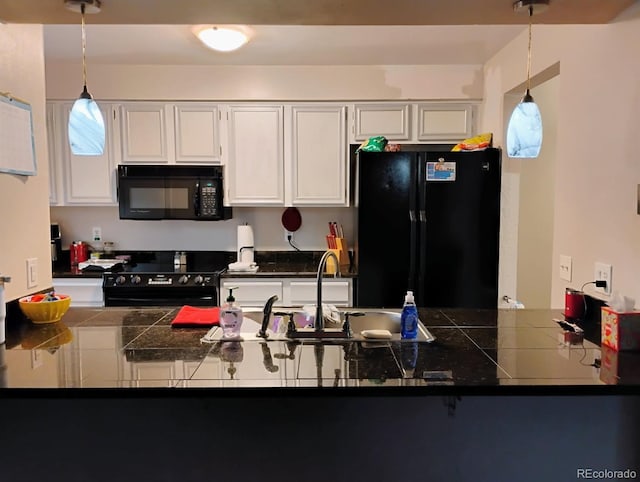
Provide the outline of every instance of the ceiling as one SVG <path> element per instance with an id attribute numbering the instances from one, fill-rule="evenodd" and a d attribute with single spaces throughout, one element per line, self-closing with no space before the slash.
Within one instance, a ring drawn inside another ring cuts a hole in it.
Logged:
<path id="1" fill-rule="evenodd" d="M 102 11 L 91 19 L 91 23 L 110 24 L 195 24 L 208 23 L 264 25 L 476 25 L 526 23 L 527 15 L 514 14 L 511 0 L 102 0 Z M 540 22 L 557 24 L 608 23 L 636 0 L 551 0 L 551 7 L 538 17 Z M 78 22 L 78 14 L 64 9 L 64 0 L 32 0 L 26 1 L 0 0 L 0 19 L 9 23 L 65 24 Z"/>
<path id="2" fill-rule="evenodd" d="M 101 12 L 87 16 L 87 59 L 90 63 L 229 65 L 341 65 L 482 64 L 522 31 L 528 20 L 527 15 L 513 12 L 512 0 L 204 0 L 103 0 Z M 81 56 L 79 14 L 66 10 L 63 0 L 32 0 L 28 2 L 0 0 L 0 18 L 7 23 L 44 23 L 45 57 L 48 62 L 77 62 Z M 549 9 L 533 17 L 534 23 L 558 24 L 609 23 L 637 0 L 552 0 Z M 237 52 L 217 53 L 202 46 L 191 32 L 191 26 L 201 24 L 244 24 L 252 31 L 252 40 Z"/>

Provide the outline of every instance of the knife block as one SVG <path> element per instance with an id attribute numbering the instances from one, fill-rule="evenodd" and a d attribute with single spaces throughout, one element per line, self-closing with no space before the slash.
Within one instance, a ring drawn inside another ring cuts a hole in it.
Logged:
<path id="1" fill-rule="evenodd" d="M 345 238 L 339 238 L 335 238 L 337 248 L 333 249 L 328 249 L 328 251 L 334 252 L 339 261 L 340 268 L 341 272 L 347 272 L 350 264 L 349 261 L 347 244 Z M 333 257 L 329 257 L 326 262 L 325 271 L 326 274 L 335 274 L 337 271 L 336 263 Z"/>

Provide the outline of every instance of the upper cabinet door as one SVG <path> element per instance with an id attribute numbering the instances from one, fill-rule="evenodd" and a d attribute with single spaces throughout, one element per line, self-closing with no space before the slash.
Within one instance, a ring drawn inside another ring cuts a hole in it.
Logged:
<path id="1" fill-rule="evenodd" d="M 473 135 L 473 106 L 468 104 L 418 104 L 418 140 L 447 140 L 460 141 Z"/>
<path id="2" fill-rule="evenodd" d="M 54 116 L 55 138 L 60 144 L 56 152 L 60 154 L 62 159 L 62 169 L 64 184 L 64 203 L 70 205 L 91 205 L 102 204 L 111 205 L 116 204 L 115 173 L 113 131 L 113 116 L 114 108 L 111 104 L 99 103 L 105 124 L 106 131 L 105 146 L 103 154 L 98 156 L 86 156 L 74 155 L 71 151 L 68 140 L 67 129 L 69 115 L 72 105 L 71 103 L 60 104 L 61 111 L 58 116 Z M 57 119 L 61 121 L 56 125 Z"/>
<path id="3" fill-rule="evenodd" d="M 347 151 L 346 134 L 346 107 L 342 105 L 307 105 L 291 107 L 290 121 L 291 125 L 290 161 L 285 164 L 291 167 L 291 204 L 296 205 L 346 205 L 347 199 L 346 187 L 347 183 L 346 155 Z"/>
<path id="4" fill-rule="evenodd" d="M 411 136 L 410 121 L 410 105 L 405 103 L 397 104 L 393 103 L 387 104 L 356 104 L 354 107 L 354 141 L 362 141 L 374 136 L 383 136 L 390 140 L 409 140 Z"/>
<path id="5" fill-rule="evenodd" d="M 228 124 L 227 128 L 229 143 L 225 180 L 229 192 L 227 197 L 230 205 L 284 205 L 283 117 L 283 105 L 244 105 L 242 106 L 228 106 Z"/>
<path id="6" fill-rule="evenodd" d="M 173 113 L 167 104 L 148 102 L 122 104 L 120 108 L 122 163 L 169 163 L 173 155 L 173 138 L 167 135 L 168 130 L 167 126 L 173 124 L 173 119 L 168 119 Z"/>
<path id="7" fill-rule="evenodd" d="M 180 163 L 195 163 L 220 164 L 220 146 L 218 130 L 219 110 L 217 104 L 199 103 L 182 103 L 174 105 L 175 133 L 175 162 Z"/>

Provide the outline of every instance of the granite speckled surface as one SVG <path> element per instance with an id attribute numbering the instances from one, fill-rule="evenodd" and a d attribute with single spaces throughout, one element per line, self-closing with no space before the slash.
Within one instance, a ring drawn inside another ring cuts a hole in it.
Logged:
<path id="1" fill-rule="evenodd" d="M 19 312 L 11 311 L 8 318 L 7 343 L 3 351 L 2 386 L 10 388 L 121 388 L 158 387 L 218 389 L 225 388 L 305 388 L 356 389 L 368 387 L 386 387 L 393 390 L 432 389 L 436 387 L 492 387 L 497 389 L 515 386 L 599 387 L 604 390 L 611 386 L 640 387 L 640 353 L 615 353 L 588 339 L 566 341 L 563 331 L 553 320 L 560 312 L 548 310 L 454 310 L 420 309 L 420 318 L 436 339 L 434 343 L 392 342 L 370 342 L 335 340 L 322 342 L 282 340 L 202 343 L 201 339 L 209 328 L 171 328 L 171 322 L 179 309 L 172 307 L 125 308 L 72 308 L 56 324 L 34 325 Z"/>
<path id="2" fill-rule="evenodd" d="M 221 276 L 226 278 L 233 277 L 302 277 L 316 277 L 318 264 L 323 253 L 322 251 L 257 251 L 253 257 L 258 267 L 258 272 L 231 272 L 225 271 Z M 103 273 L 94 271 L 84 271 L 75 267 L 71 267 L 68 258 L 68 251 L 64 251 L 60 261 L 53 268 L 53 278 L 101 278 Z M 226 268 L 228 264 L 236 261 L 236 252 L 216 252 L 220 257 L 220 268 Z M 341 275 L 345 277 L 357 277 L 357 270 L 355 266 L 351 266 L 346 269 L 342 269 Z M 133 254 L 133 258 L 153 256 L 154 252 L 139 252 Z M 128 254 L 119 251 L 117 255 Z M 157 253 L 164 254 L 171 252 L 159 252 Z M 194 253 L 189 251 L 188 256 Z"/>

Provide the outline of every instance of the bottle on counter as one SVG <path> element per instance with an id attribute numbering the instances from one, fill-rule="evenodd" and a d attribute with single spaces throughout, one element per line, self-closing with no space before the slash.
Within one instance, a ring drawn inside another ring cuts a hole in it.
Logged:
<path id="1" fill-rule="evenodd" d="M 401 315 L 401 338 L 406 339 L 413 339 L 417 337 L 418 321 L 418 314 L 416 305 L 414 299 L 413 291 L 407 291 Z"/>
<path id="2" fill-rule="evenodd" d="M 181 263 L 180 262 L 181 253 L 178 251 L 176 251 L 174 255 L 174 267 L 178 269 Z"/>
<path id="3" fill-rule="evenodd" d="M 240 337 L 240 331 L 243 320 L 243 315 L 241 307 L 236 303 L 232 293 L 235 287 L 229 288 L 229 294 L 224 305 L 221 307 L 220 314 L 220 325 L 223 331 L 223 339 L 232 339 Z"/>

